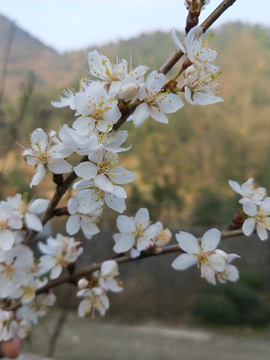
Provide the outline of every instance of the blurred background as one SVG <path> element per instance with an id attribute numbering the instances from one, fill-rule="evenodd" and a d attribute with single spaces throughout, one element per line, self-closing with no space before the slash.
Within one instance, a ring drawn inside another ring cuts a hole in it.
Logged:
<path id="1" fill-rule="evenodd" d="M 246 1 L 238 0 L 207 34 L 214 33 L 211 43 L 221 53 L 215 62 L 222 70 L 220 91 L 225 102 L 207 106 L 193 106 L 187 103 L 180 111 L 169 116 L 169 125 L 159 124 L 150 119 L 136 130 L 131 122 L 122 127 L 130 132 L 126 146 L 132 144 L 132 149 L 122 155 L 122 164 L 136 173 L 136 181 L 125 186 L 128 193 L 126 216 L 134 215 L 140 207 L 148 207 L 152 222 L 160 221 L 175 234 L 182 229 L 200 237 L 209 227 L 226 228 L 238 209 L 238 196 L 228 186 L 229 179 L 243 183 L 250 177 L 255 178 L 255 185 L 270 188 L 269 107 L 269 16 L 270 1 Z M 1 71 L 0 104 L 1 200 L 18 192 L 29 192 L 29 199 L 34 196 L 48 198 L 53 194 L 54 188 L 49 174 L 40 187 L 28 188 L 34 172 L 25 167 L 17 142 L 28 148 L 30 135 L 39 126 L 46 131 L 59 129 L 59 123 L 71 125 L 75 118 L 70 108 L 58 109 L 51 106 L 51 101 L 59 101 L 62 89 L 67 86 L 79 89 L 79 75 L 88 70 L 87 53 L 95 49 L 113 59 L 115 49 L 120 58 L 128 59 L 131 50 L 133 67 L 137 66 L 141 58 L 151 71 L 159 68 L 175 50 L 170 34 L 173 28 L 178 29 L 179 39 L 184 38 L 185 9 L 181 1 L 85 1 L 0 0 L 0 49 Z M 120 276 L 124 283 L 124 293 L 109 295 L 111 307 L 104 321 L 125 324 L 134 324 L 153 320 L 176 326 L 184 323 L 196 327 L 203 324 L 263 327 L 269 323 L 269 311 L 270 241 L 263 242 L 255 235 L 249 238 L 243 237 L 223 240 L 219 247 L 228 252 L 240 254 L 242 258 L 235 261 L 242 277 L 239 283 L 210 287 L 200 277 L 196 268 L 183 272 L 178 272 L 169 267 L 176 255 L 167 255 L 120 266 Z M 100 234 L 85 242 L 85 251 L 80 266 L 112 258 L 113 233 L 117 231 L 115 223 L 118 214 L 105 207 Z M 76 309 L 75 290 L 64 284 L 57 292 L 59 309 Z M 51 222 L 46 228 L 46 233 L 57 232 L 65 233 L 65 217 Z M 200 17 L 202 22 L 219 2 L 213 0 Z M 168 81 L 180 70 L 180 64 L 167 75 Z M 74 194 L 70 191 L 60 205 L 65 205 L 68 197 Z"/>

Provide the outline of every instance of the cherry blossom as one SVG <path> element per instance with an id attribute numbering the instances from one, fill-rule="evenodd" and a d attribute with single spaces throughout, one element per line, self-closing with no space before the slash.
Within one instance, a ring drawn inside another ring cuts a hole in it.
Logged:
<path id="1" fill-rule="evenodd" d="M 185 83 L 184 87 L 185 95 L 186 100 L 191 104 L 195 105 L 197 104 L 202 105 L 206 105 L 213 104 L 219 102 L 223 102 L 223 99 L 215 95 L 220 93 L 216 89 L 220 84 L 219 82 L 215 82 L 215 79 L 220 75 L 220 71 L 212 71 L 209 73 L 206 71 L 204 66 L 196 69 L 194 66 L 190 66 L 184 71 Z"/>
<path id="2" fill-rule="evenodd" d="M 83 248 L 78 246 L 82 245 L 72 237 L 63 236 L 62 234 L 57 234 L 55 240 L 52 236 L 47 239 L 47 244 L 40 242 L 38 244 L 39 248 L 45 255 L 41 256 L 39 263 L 39 269 L 38 273 L 41 275 L 50 271 L 50 278 L 55 279 L 61 275 L 62 269 L 70 263 L 72 263 L 76 261 L 79 255 L 83 252 Z"/>
<path id="3" fill-rule="evenodd" d="M 43 316 L 47 314 L 48 307 L 52 307 L 55 303 L 56 299 L 56 296 L 51 292 L 50 292 L 46 294 L 45 293 L 37 295 L 37 297 L 32 301 L 19 308 L 16 314 L 17 319 L 20 320 L 20 319 L 36 324 L 38 323 L 38 318 Z"/>
<path id="4" fill-rule="evenodd" d="M 248 201 L 243 203 L 243 209 L 244 213 L 250 216 L 243 224 L 242 228 L 244 235 L 248 236 L 252 234 L 256 227 L 257 234 L 261 240 L 268 240 L 268 234 L 267 230 L 270 230 L 270 198 L 267 198 L 262 201 L 258 207 L 253 201 Z"/>
<path id="5" fill-rule="evenodd" d="M 253 182 L 253 178 L 249 178 L 246 182 L 241 185 L 237 182 L 235 181 L 229 180 L 229 184 L 232 189 L 237 193 L 241 195 L 243 198 L 239 200 L 239 203 L 243 204 L 248 201 L 253 201 L 256 205 L 260 205 L 264 199 L 266 194 L 266 192 L 265 188 L 260 187 L 256 189 L 254 189 Z"/>
<path id="6" fill-rule="evenodd" d="M 99 53 L 95 50 L 88 54 L 88 60 L 89 64 L 90 74 L 102 80 L 106 84 L 110 85 L 110 96 L 113 97 L 118 94 L 121 86 L 121 82 L 125 77 L 127 75 L 128 67 L 126 60 L 117 61 L 116 65 L 107 57 Z"/>
<path id="7" fill-rule="evenodd" d="M 217 272 L 217 278 L 220 283 L 225 283 L 227 280 L 232 281 L 237 281 L 239 278 L 239 274 L 238 269 L 233 265 L 229 263 L 234 260 L 236 258 L 240 258 L 240 256 L 236 254 L 226 254 L 224 251 L 220 250 L 216 250 L 217 253 L 224 256 L 226 262 L 225 269 L 221 272 Z"/>
<path id="8" fill-rule="evenodd" d="M 221 272 L 225 271 L 226 261 L 223 254 L 221 254 L 215 250 L 220 240 L 220 231 L 216 229 L 209 229 L 203 236 L 200 244 L 196 238 L 192 235 L 186 232 L 182 231 L 178 234 L 176 234 L 176 238 L 179 244 L 180 248 L 186 252 L 185 254 L 182 254 L 175 259 L 172 264 L 172 267 L 177 270 L 184 270 L 193 265 L 197 264 L 201 271 L 201 276 L 205 278 L 209 283 L 216 284 L 215 273 L 217 272 Z"/>
<path id="9" fill-rule="evenodd" d="M 95 287 L 91 289 L 82 289 L 78 291 L 77 295 L 78 297 L 82 297 L 86 298 L 82 300 L 79 305 L 78 312 L 79 317 L 81 317 L 85 316 L 85 314 L 92 312 L 92 314 L 93 318 L 95 314 L 95 310 L 98 310 L 102 316 L 104 316 L 106 311 L 109 307 L 109 300 L 103 288 L 99 287 Z"/>
<path id="10" fill-rule="evenodd" d="M 118 281 L 113 278 L 119 274 L 118 271 L 118 265 L 114 260 L 110 260 L 102 263 L 100 270 L 100 273 L 99 271 L 95 273 L 95 275 L 98 279 L 99 284 L 104 290 L 108 291 L 119 292 L 123 290 Z"/>
<path id="11" fill-rule="evenodd" d="M 18 229 L 16 230 L 21 229 L 23 224 L 21 219 L 13 212 L 13 208 L 9 203 L 2 201 L 1 200 L 0 207 L 0 249 L 7 250 L 11 249 L 15 241 L 15 235 L 13 231 L 13 230 Z"/>
<path id="12" fill-rule="evenodd" d="M 126 210 L 125 199 L 127 196 L 126 192 L 123 187 L 113 185 L 113 189 L 110 193 L 103 190 L 96 186 L 94 180 L 83 180 L 76 182 L 73 186 L 73 190 L 84 189 L 89 191 L 84 192 L 82 202 L 81 200 L 79 208 L 82 213 L 87 213 L 93 209 L 99 200 L 103 201 L 104 200 L 107 206 L 120 213 Z"/>
<path id="13" fill-rule="evenodd" d="M 13 247 L 7 251 L 0 251 L 0 295 L 2 298 L 6 298 L 12 294 L 18 287 L 22 286 L 26 286 L 29 282 L 33 280 L 33 276 L 31 271 L 34 264 L 34 255 L 32 250 L 26 245 L 18 244 Z"/>
<path id="14" fill-rule="evenodd" d="M 116 243 L 114 246 L 113 250 L 118 253 L 126 252 L 134 247 L 139 251 L 146 250 L 151 244 L 151 240 L 157 235 L 159 231 L 159 227 L 155 225 L 150 225 L 149 214 L 148 209 L 144 208 L 139 209 L 134 218 L 123 215 L 118 216 L 117 221 L 117 226 L 121 233 L 116 233 L 113 237 Z"/>
<path id="15" fill-rule="evenodd" d="M 163 225 L 161 222 L 157 222 L 155 225 L 159 230 L 157 234 L 152 240 L 155 247 L 161 248 L 168 244 L 168 243 L 170 240 L 172 235 L 169 229 L 163 229 Z"/>
<path id="16" fill-rule="evenodd" d="M 42 231 L 43 226 L 40 220 L 36 214 L 43 213 L 47 208 L 50 200 L 40 199 L 36 199 L 28 203 L 25 195 L 24 197 L 19 193 L 12 197 L 7 197 L 7 201 L 13 208 L 14 213 L 21 219 L 24 219 L 27 228 L 38 232 Z"/>
<path id="17" fill-rule="evenodd" d="M 46 173 L 45 171 L 47 167 L 50 171 L 55 174 L 61 174 L 69 172 L 72 170 L 72 166 L 64 159 L 67 155 L 66 152 L 66 148 L 63 144 L 62 148 L 57 145 L 52 146 L 52 140 L 50 136 L 47 136 L 43 130 L 39 128 L 34 131 L 31 136 L 31 149 L 26 149 L 22 154 L 25 158 L 27 164 L 35 166 L 36 172 L 29 186 L 38 185 L 44 178 Z"/>
<path id="18" fill-rule="evenodd" d="M 94 201 L 96 200 L 89 201 L 84 196 L 89 191 L 83 190 L 77 193 L 75 198 L 70 198 L 67 205 L 70 216 L 68 220 L 66 226 L 67 232 L 72 235 L 78 232 L 80 228 L 81 228 L 85 236 L 89 239 L 100 231 L 97 224 L 100 220 L 102 216 L 103 209 L 103 205 L 102 201 Z"/>
<path id="19" fill-rule="evenodd" d="M 175 112 L 184 106 L 183 101 L 176 95 L 171 93 L 167 93 L 161 92 L 162 88 L 165 84 L 166 79 L 164 74 L 160 74 L 156 71 L 153 71 L 148 77 L 145 83 L 141 85 L 138 91 L 138 98 L 141 103 L 136 108 L 133 114 L 128 117 L 127 121 L 133 120 L 135 127 L 141 126 L 147 119 L 150 116 L 158 122 L 163 123 L 168 123 L 168 120 L 164 113 L 171 113 Z"/>
<path id="20" fill-rule="evenodd" d="M 202 39 L 203 29 L 201 26 L 194 26 L 188 33 L 183 43 L 180 42 L 176 35 L 175 29 L 172 32 L 172 37 L 173 41 L 177 48 L 181 50 L 187 57 L 190 61 L 190 65 L 193 64 L 196 68 L 203 65 L 208 69 L 206 70 L 211 70 L 214 65 L 208 64 L 215 59 L 218 54 L 217 50 L 211 48 L 205 48 L 206 42 Z"/>
<path id="21" fill-rule="evenodd" d="M 111 151 L 106 151 L 104 145 L 100 144 L 99 146 L 90 153 L 88 157 L 91 162 L 84 162 L 75 167 L 74 168 L 75 173 L 79 176 L 86 180 L 93 179 L 96 186 L 102 190 L 111 193 L 114 188 L 112 181 L 118 184 L 125 184 L 133 181 L 135 177 L 134 173 L 129 171 L 124 168 L 117 165 L 119 161 L 119 156 Z"/>
<path id="22" fill-rule="evenodd" d="M 69 88 L 65 88 L 67 89 L 63 89 L 63 91 L 62 91 L 65 96 L 64 99 L 62 96 L 60 102 L 53 102 L 52 100 L 51 104 L 55 107 L 60 108 L 64 107 L 69 106 L 71 110 L 75 110 L 75 106 L 74 102 L 75 94 L 76 94 L 74 90 Z"/>
<path id="23" fill-rule="evenodd" d="M 75 98 L 75 105 L 78 113 L 82 115 L 73 124 L 73 128 L 76 129 L 79 134 L 84 134 L 91 133 L 95 127 L 100 131 L 105 133 L 108 128 L 108 126 L 112 127 L 119 119 L 121 117 L 121 113 L 117 106 L 117 102 L 113 98 L 109 98 L 106 89 L 102 88 L 94 93 L 93 92 L 89 98 L 83 94 L 78 94 Z"/>

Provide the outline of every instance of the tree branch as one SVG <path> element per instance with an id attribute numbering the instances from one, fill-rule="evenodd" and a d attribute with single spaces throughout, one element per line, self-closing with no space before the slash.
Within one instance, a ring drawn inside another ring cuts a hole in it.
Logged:
<path id="1" fill-rule="evenodd" d="M 75 278 L 80 278 L 100 269 L 102 262 L 96 264 L 88 266 L 81 270 L 79 270 L 70 275 L 67 275 L 57 279 L 51 281 L 37 291 L 36 294 L 44 293 L 49 291 L 53 287 L 60 285 L 66 282 L 72 282 Z M 136 260 L 144 259 L 150 257 L 162 255 L 175 252 L 183 252 L 181 248 L 177 244 L 166 246 L 166 247 L 162 248 L 162 252 L 158 253 L 147 253 L 146 251 L 142 251 L 140 256 L 136 258 L 133 258 L 129 255 L 125 255 L 114 259 L 118 264 L 129 262 Z M 239 236 L 243 235 L 242 229 L 238 230 L 231 230 L 233 231 L 223 230 L 221 233 L 221 239 L 230 238 Z M 199 243 L 202 238 L 198 238 Z"/>
<path id="2" fill-rule="evenodd" d="M 41 218 L 42 225 L 45 225 L 53 216 L 53 212 L 61 199 L 71 185 L 77 177 L 77 176 L 73 170 L 62 184 L 56 188 L 55 192 L 51 201 L 46 211 Z M 237 0 L 224 0 L 210 15 L 201 25 L 205 31 Z M 167 74 L 172 68 L 180 59 L 183 55 L 182 51 L 178 49 L 165 63 L 159 70 L 159 73 Z M 133 107 L 125 111 L 122 116 L 114 126 L 113 128 L 115 131 L 118 130 L 127 119 L 135 110 L 136 106 Z M 30 245 L 32 241 L 36 234 L 34 231 L 30 231 L 25 239 L 24 244 Z M 88 160 L 87 156 L 84 156 L 80 162 L 83 162 Z"/>

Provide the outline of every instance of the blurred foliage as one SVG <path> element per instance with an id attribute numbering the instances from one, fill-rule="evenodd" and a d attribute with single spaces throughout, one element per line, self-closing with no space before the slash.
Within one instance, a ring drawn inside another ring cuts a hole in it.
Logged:
<path id="1" fill-rule="evenodd" d="M 247 325 L 255 327 L 259 327 L 268 325 L 270 320 L 270 313 L 269 304 L 264 300 L 262 300 L 262 294 L 255 290 L 262 287 L 263 281 L 262 277 L 257 272 L 247 271 L 240 278 L 239 282 L 228 282 L 224 284 L 217 284 L 215 287 L 209 284 L 205 286 L 200 290 L 199 294 L 192 307 L 192 314 L 201 319 L 204 323 L 224 325 L 224 324 L 243 325 Z"/>
<path id="2" fill-rule="evenodd" d="M 131 122 L 124 124 L 123 128 L 129 130 L 128 145 L 132 143 L 132 149 L 123 155 L 122 163 L 131 171 L 136 172 L 136 180 L 131 184 L 126 185 L 128 215 L 134 215 L 141 206 L 148 207 L 153 221 L 160 220 L 169 227 L 179 227 L 179 223 L 207 225 L 219 223 L 229 223 L 238 207 L 237 198 L 228 185 L 227 179 L 231 179 L 243 183 L 251 176 L 255 178 L 258 185 L 267 187 L 269 180 L 269 82 L 269 29 L 258 26 L 247 26 L 238 22 L 225 25 L 215 30 L 215 37 L 211 39 L 211 44 L 219 49 L 221 54 L 215 62 L 224 71 L 220 79 L 224 83 L 221 87 L 224 102 L 208 106 L 194 106 L 187 104 L 177 113 L 168 115 L 169 125 L 160 124 L 151 119 L 136 130 Z M 23 188 L 20 184 L 21 179 L 14 170 L 25 171 L 21 160 L 9 154 L 22 153 L 14 144 L 16 140 L 27 148 L 29 135 L 36 127 L 42 127 L 46 131 L 59 129 L 59 123 L 71 125 L 75 118 L 74 113 L 68 108 L 59 109 L 51 107 L 50 100 L 58 101 L 61 95 L 60 89 L 68 85 L 78 89 L 79 79 L 78 75 L 87 69 L 87 53 L 92 49 L 60 55 L 52 49 L 35 40 L 21 29 L 17 28 L 12 46 L 8 68 L 4 101 L 1 106 L 1 168 L 4 173 L 2 180 L 6 189 L 11 182 L 13 187 L 18 180 L 17 188 Z M 117 51 L 119 58 L 128 58 L 129 51 L 133 49 L 132 64 L 134 68 L 143 57 L 143 64 L 150 66 L 150 71 L 159 68 L 175 50 L 169 33 L 157 32 L 150 34 L 142 34 L 138 37 L 98 47 L 98 51 L 111 56 Z M 34 83 L 34 90 L 31 96 L 25 97 L 25 90 L 29 81 L 29 72 L 35 74 Z M 1 16 L 0 21 L 1 28 L 7 36 L 9 23 L 7 19 Z M 168 74 L 168 79 L 174 76 L 181 66 L 181 62 Z M 115 216 L 108 213 L 106 223 L 110 228 Z M 49 190 L 43 187 L 33 189 L 35 193 Z M 30 180 L 34 172 L 29 168 L 26 178 Z M 25 83 L 23 92 L 19 84 Z M 15 163 L 10 164 L 10 156 Z M 25 108 L 23 115 L 21 108 Z"/>

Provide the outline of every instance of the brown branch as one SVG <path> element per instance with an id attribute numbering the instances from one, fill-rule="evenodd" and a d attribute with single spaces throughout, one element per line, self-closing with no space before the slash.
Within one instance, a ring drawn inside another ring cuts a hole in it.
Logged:
<path id="1" fill-rule="evenodd" d="M 204 32 L 222 15 L 229 7 L 233 5 L 233 3 L 237 1 L 235 0 L 224 0 L 209 16 L 200 26 L 203 28 L 203 32 Z M 158 71 L 161 73 L 167 74 L 172 68 L 180 59 L 183 55 L 183 52 L 179 49 L 178 48 L 171 56 Z"/>
<path id="2" fill-rule="evenodd" d="M 73 273 L 74 274 L 64 276 L 55 280 L 53 280 L 48 283 L 43 287 L 36 291 L 37 295 L 41 293 L 48 292 L 51 288 L 62 284 L 66 282 L 71 282 L 77 278 L 80 278 L 100 269 L 102 262 L 86 267 Z M 130 262 L 137 260 L 144 259 L 150 257 L 162 255 L 175 252 L 183 252 L 181 248 L 176 244 L 174 245 L 167 246 L 162 249 L 162 252 L 154 253 L 148 253 L 143 251 L 139 257 L 133 259 L 130 255 L 126 255 L 113 259 L 119 264 Z M 243 235 L 242 230 L 232 230 L 234 231 L 223 230 L 221 233 L 221 239 L 231 238 Z M 198 238 L 199 243 L 202 238 Z"/>
<path id="3" fill-rule="evenodd" d="M 77 176 L 73 170 L 70 174 L 62 184 L 56 188 L 54 195 L 46 211 L 41 218 L 42 224 L 46 224 L 53 216 L 53 212 L 59 202 L 67 190 L 71 185 L 77 177 Z M 220 17 L 222 13 L 226 11 L 236 0 L 224 0 L 210 15 L 201 25 L 205 31 Z M 165 63 L 159 70 L 159 73 L 167 74 L 171 69 L 179 60 L 183 55 L 182 51 L 178 49 Z M 123 113 L 122 117 L 118 121 L 113 128 L 114 130 L 118 130 L 126 120 L 130 114 L 132 114 L 136 107 L 136 105 Z M 30 231 L 25 239 L 24 243 L 30 245 L 36 233 L 32 231 Z M 81 161 L 82 162 L 88 160 L 87 156 L 84 156 Z"/>

